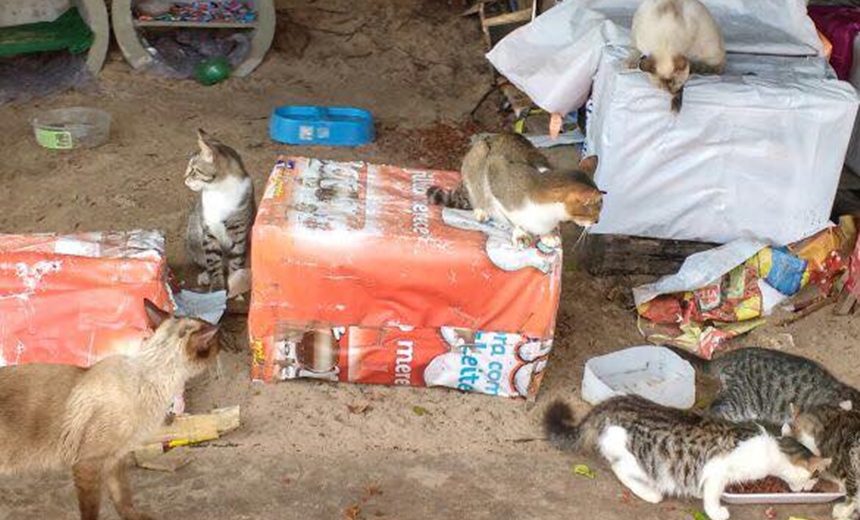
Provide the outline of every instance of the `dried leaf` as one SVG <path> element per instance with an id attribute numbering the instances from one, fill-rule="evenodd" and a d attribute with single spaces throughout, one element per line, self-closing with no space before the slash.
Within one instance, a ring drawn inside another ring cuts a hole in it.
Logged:
<path id="1" fill-rule="evenodd" d="M 371 409 L 369 403 L 359 403 L 357 404 L 353 404 L 347 405 L 348 410 L 353 414 L 363 414 Z"/>
<path id="2" fill-rule="evenodd" d="M 424 408 L 420 406 L 414 406 L 412 409 L 413 413 L 414 413 L 419 416 L 424 416 L 425 414 L 429 415 L 429 411 Z"/>
<path id="3" fill-rule="evenodd" d="M 582 464 L 578 464 L 573 467 L 573 474 L 591 479 L 593 479 L 596 477 L 596 473 L 590 468 L 586 465 Z"/>
<path id="4" fill-rule="evenodd" d="M 775 508 L 773 507 L 769 507 L 764 511 L 765 515 L 768 519 L 773 520 L 777 518 L 777 512 Z"/>
<path id="5" fill-rule="evenodd" d="M 360 520 L 361 516 L 361 507 L 357 504 L 355 504 L 344 510 L 343 515 L 345 520 Z"/>

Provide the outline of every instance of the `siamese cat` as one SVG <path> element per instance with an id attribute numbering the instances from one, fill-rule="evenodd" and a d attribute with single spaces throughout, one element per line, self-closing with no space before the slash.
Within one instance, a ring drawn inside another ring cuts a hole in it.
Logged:
<path id="1" fill-rule="evenodd" d="M 87 368 L 56 364 L 32 364 L 0 368 L 0 473 L 15 473 L 71 468 L 77 493 L 81 520 L 98 520 L 104 486 L 122 520 L 149 520 L 149 516 L 135 510 L 123 458 L 161 427 L 172 399 L 184 389 L 186 381 L 202 372 L 218 353 L 217 327 L 192 318 L 173 318 L 148 301 L 144 301 L 146 312 L 154 333 L 134 356 L 116 355 L 108 357 Z"/>
<path id="2" fill-rule="evenodd" d="M 652 83 L 672 95 L 671 110 L 676 113 L 681 109 L 683 88 L 691 73 L 706 74 L 721 74 L 724 70 L 726 62 L 725 46 L 720 28 L 705 5 L 698 0 L 644 0 L 635 13 L 632 26 L 632 45 L 629 65 L 647 73 Z"/>

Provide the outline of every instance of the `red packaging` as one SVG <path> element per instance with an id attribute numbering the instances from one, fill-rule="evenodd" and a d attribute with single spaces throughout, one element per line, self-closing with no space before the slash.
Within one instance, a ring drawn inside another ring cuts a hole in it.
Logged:
<path id="1" fill-rule="evenodd" d="M 457 173 L 297 158 L 279 160 L 271 176 L 255 223 L 252 254 L 253 286 L 249 324 L 254 355 L 253 377 L 265 380 L 311 377 L 349 382 L 394 385 L 443 386 L 512 397 L 534 397 L 551 347 L 560 290 L 561 250 L 516 249 L 507 230 L 475 222 L 470 213 L 427 205 L 425 191 L 432 184 L 453 186 L 460 180 Z"/>
<path id="2" fill-rule="evenodd" d="M 171 302 L 165 282 L 166 268 L 162 234 L 150 231 L 87 233 L 64 236 L 48 234 L 22 235 L 0 235 L 0 366 L 30 363 L 58 363 L 86 367 L 109 355 L 133 353 L 150 333 L 143 305 L 145 297 L 163 308 L 171 308 Z"/>

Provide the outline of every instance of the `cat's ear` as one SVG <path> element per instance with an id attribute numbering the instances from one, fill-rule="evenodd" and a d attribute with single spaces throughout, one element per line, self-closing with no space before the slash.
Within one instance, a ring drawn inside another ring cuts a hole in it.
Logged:
<path id="1" fill-rule="evenodd" d="M 790 403 L 789 406 L 790 413 L 792 420 L 793 421 L 797 421 L 798 418 L 800 414 L 800 410 L 799 409 L 794 403 Z"/>
<path id="2" fill-rule="evenodd" d="M 824 471 L 830 466 L 832 462 L 832 458 L 825 458 L 814 456 L 810 458 L 809 464 L 811 469 L 819 471 Z"/>
<path id="3" fill-rule="evenodd" d="M 652 74 L 656 72 L 656 62 L 653 57 L 649 56 L 644 56 L 639 62 L 639 69 L 644 72 Z"/>
<path id="4" fill-rule="evenodd" d="M 846 400 L 839 403 L 838 407 L 844 411 L 851 411 L 853 408 L 853 404 L 851 400 Z"/>
<path id="5" fill-rule="evenodd" d="M 164 321 L 170 318 L 170 314 L 161 309 L 148 299 L 144 299 L 144 306 L 149 325 L 154 330 L 158 328 Z"/>
<path id="6" fill-rule="evenodd" d="M 212 162 L 214 159 L 213 139 L 202 129 L 198 129 L 197 133 L 198 139 L 198 145 L 200 149 L 202 159 L 207 162 Z"/>
<path id="7" fill-rule="evenodd" d="M 191 334 L 188 345 L 188 353 L 196 357 L 203 359 L 207 358 L 218 350 L 218 337 L 219 327 L 216 325 L 211 325 L 207 325 Z"/>

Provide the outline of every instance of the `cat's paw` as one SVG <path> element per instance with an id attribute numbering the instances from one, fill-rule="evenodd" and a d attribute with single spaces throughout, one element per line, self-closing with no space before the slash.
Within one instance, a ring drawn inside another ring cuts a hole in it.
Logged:
<path id="1" fill-rule="evenodd" d="M 851 520 L 854 516 L 856 512 L 856 503 L 852 500 L 847 500 L 844 502 L 838 503 L 833 506 L 832 513 L 834 520 Z"/>
<path id="2" fill-rule="evenodd" d="M 223 277 L 220 277 L 213 279 L 210 278 L 210 282 L 208 283 L 209 292 L 215 292 L 223 290 L 227 291 L 227 286 L 226 281 Z"/>
<path id="3" fill-rule="evenodd" d="M 711 520 L 728 520 L 730 517 L 730 513 L 728 509 L 724 506 L 719 506 L 721 507 L 707 509 L 707 507 L 705 512 Z"/>
<path id="4" fill-rule="evenodd" d="M 205 272 L 205 271 L 198 274 L 197 281 L 198 286 L 204 287 L 208 286 L 210 282 L 210 278 L 208 272 Z"/>
<path id="5" fill-rule="evenodd" d="M 655 504 L 660 503 L 663 499 L 663 495 L 658 491 L 650 489 L 642 489 L 635 494 L 641 499 L 646 502 L 651 504 Z"/>
<path id="6" fill-rule="evenodd" d="M 485 223 L 489 221 L 490 217 L 488 213 L 484 210 L 480 209 L 473 209 L 473 214 L 475 218 L 478 222 Z"/>
<path id="7" fill-rule="evenodd" d="M 134 510 L 129 510 L 131 511 L 126 511 L 120 514 L 121 518 L 124 520 L 155 520 L 155 518 L 147 514 L 139 512 Z"/>
<path id="8" fill-rule="evenodd" d="M 546 235 L 542 235 L 540 238 L 540 242 L 546 247 L 554 249 L 560 247 L 562 242 L 561 237 L 556 234 L 550 234 Z"/>
<path id="9" fill-rule="evenodd" d="M 514 229 L 512 236 L 512 244 L 518 249 L 526 249 L 532 246 L 532 239 L 531 235 L 524 231 L 520 229 Z"/>

